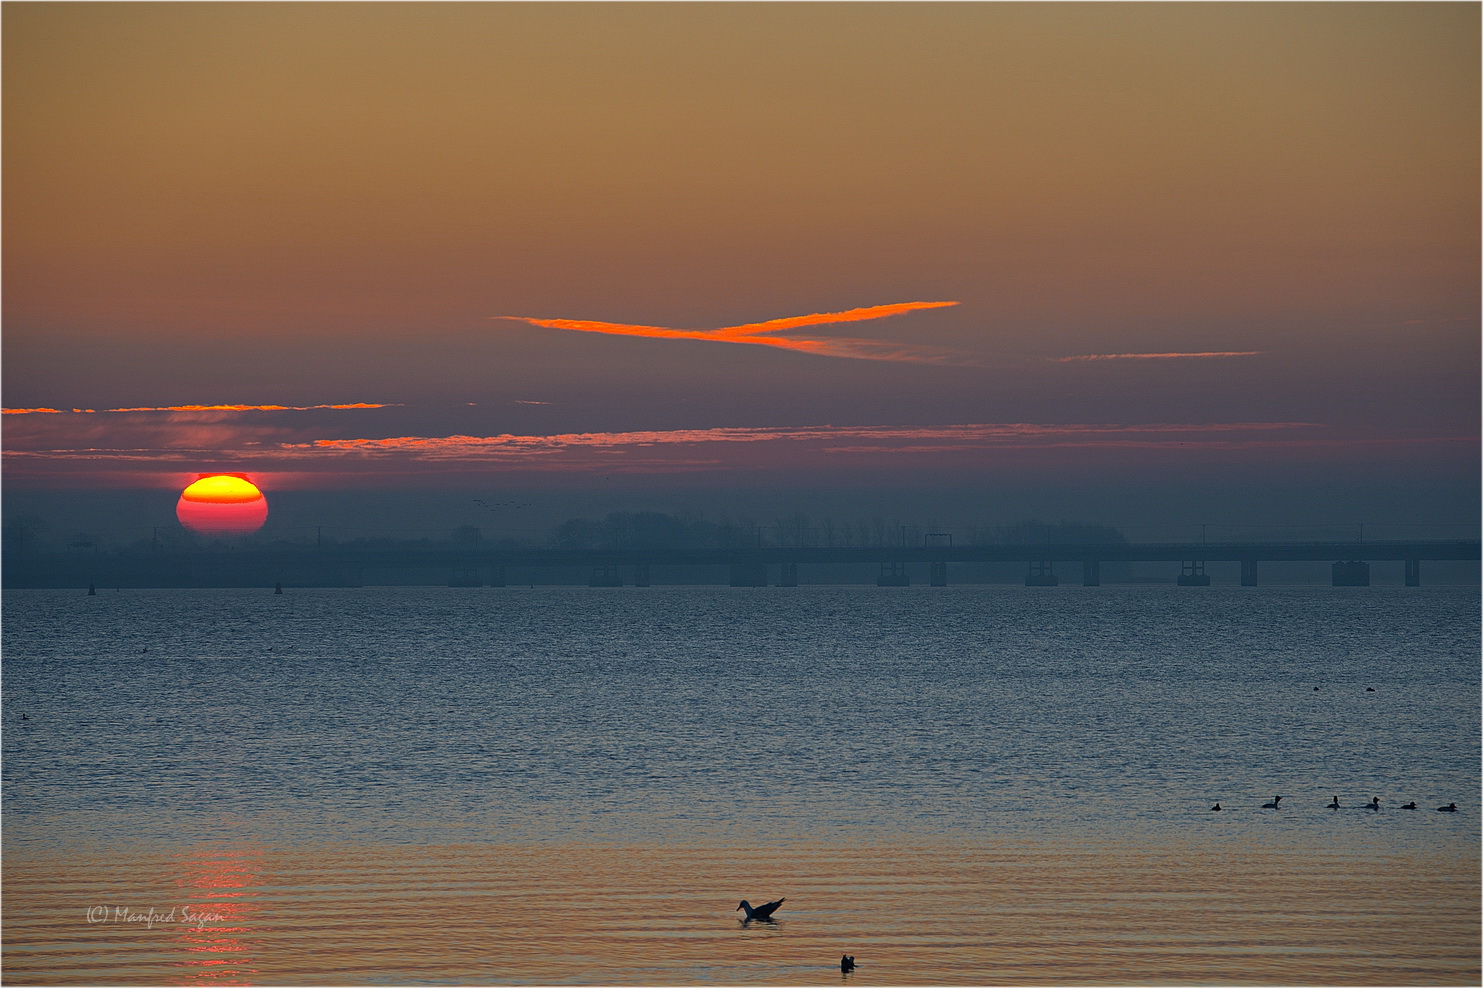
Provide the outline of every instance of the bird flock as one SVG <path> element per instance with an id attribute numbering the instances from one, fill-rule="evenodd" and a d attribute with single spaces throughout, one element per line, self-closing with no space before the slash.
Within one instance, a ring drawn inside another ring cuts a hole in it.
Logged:
<path id="1" fill-rule="evenodd" d="M 772 915 L 786 900 L 782 898 L 754 907 L 746 900 L 741 900 L 736 910 L 745 912 L 745 917 L 741 922 L 746 925 L 754 921 L 773 923 Z M 1368 810 L 1378 812 L 1381 808 L 1379 796 L 1373 797 L 1369 803 L 1354 807 L 1343 807 L 1337 794 L 1326 807 L 1332 810 L 1351 808 Z M 856 966 L 855 959 L 853 955 L 842 955 L 840 961 L 840 972 L 847 974 L 853 972 Z M 1282 795 L 1274 795 L 1272 801 L 1261 804 L 1263 809 L 1280 809 Z M 1446 805 L 1435 807 L 1436 811 L 1450 813 L 1458 812 L 1458 805 L 1454 802 Z M 1396 808 L 1404 810 L 1418 810 L 1418 804 L 1413 800 Z M 1222 811 L 1224 807 L 1218 802 L 1211 806 L 1211 811 Z"/>
<path id="2" fill-rule="evenodd" d="M 1326 808 L 1333 810 L 1350 808 L 1377 811 L 1381 810 L 1380 797 L 1372 797 L 1371 801 L 1356 807 L 1345 807 L 1340 804 L 1339 798 L 1336 794 Z M 1275 795 L 1272 801 L 1260 805 L 1262 809 L 1280 809 L 1280 802 L 1284 797 L 1280 795 Z M 1457 804 L 1454 802 L 1444 806 L 1435 807 L 1437 812 L 1458 812 Z M 1418 810 L 1418 805 L 1414 800 L 1395 808 L 1406 810 Z M 1224 810 L 1218 801 L 1209 809 L 1213 812 Z"/>

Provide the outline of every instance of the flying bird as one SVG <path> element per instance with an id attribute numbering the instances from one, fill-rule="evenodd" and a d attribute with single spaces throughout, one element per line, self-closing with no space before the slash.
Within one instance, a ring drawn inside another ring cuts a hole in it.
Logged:
<path id="1" fill-rule="evenodd" d="M 742 900 L 736 910 L 745 910 L 746 921 L 758 920 L 768 921 L 775 910 L 784 902 L 786 898 L 781 898 L 754 908 L 747 900 Z"/>

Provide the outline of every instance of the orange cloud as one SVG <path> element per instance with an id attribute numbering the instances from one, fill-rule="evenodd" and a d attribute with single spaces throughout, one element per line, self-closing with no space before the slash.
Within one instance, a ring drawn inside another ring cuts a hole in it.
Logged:
<path id="1" fill-rule="evenodd" d="M 894 361 L 941 362 L 950 358 L 950 352 L 939 349 L 863 339 L 829 338 L 773 337 L 764 335 L 804 327 L 884 318 L 917 310 L 958 305 L 955 301 L 911 302 L 859 308 L 833 313 L 819 313 L 707 330 L 693 330 L 588 320 L 550 319 L 516 316 L 494 317 L 524 322 L 541 327 L 573 331 L 663 339 L 681 339 L 778 347 L 823 356 Z"/>
<path id="2" fill-rule="evenodd" d="M 1052 362 L 1100 361 L 1115 360 L 1150 360 L 1241 357 L 1259 355 L 1264 351 L 1239 351 L 1237 352 L 1186 352 L 1091 354 L 1052 358 Z"/>
<path id="3" fill-rule="evenodd" d="M 99 410 L 74 408 L 70 413 L 81 414 L 155 412 L 251 411 L 280 411 L 370 409 L 403 406 L 395 404 L 361 403 L 345 404 L 324 404 L 307 406 L 259 405 L 234 404 L 124 407 Z M 4 414 L 63 414 L 66 410 L 47 408 L 6 408 L 0 410 Z"/>

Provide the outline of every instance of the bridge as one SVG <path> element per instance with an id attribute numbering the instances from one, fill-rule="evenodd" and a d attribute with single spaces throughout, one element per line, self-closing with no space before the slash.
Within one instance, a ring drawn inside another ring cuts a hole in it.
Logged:
<path id="1" fill-rule="evenodd" d="M 450 585 L 503 586 L 511 571 L 585 570 L 592 586 L 649 585 L 653 567 L 725 567 L 733 586 L 797 586 L 799 567 L 840 564 L 879 568 L 879 586 L 909 586 L 909 567 L 927 568 L 930 585 L 945 586 L 954 563 L 1024 563 L 1026 585 L 1053 586 L 1060 582 L 1057 565 L 1087 586 L 1100 585 L 1102 563 L 1178 563 L 1180 585 L 1201 586 L 1211 583 L 1204 566 L 1212 562 L 1239 562 L 1242 586 L 1257 586 L 1261 562 L 1330 562 L 1335 586 L 1369 585 L 1371 562 L 1403 561 L 1405 585 L 1419 586 L 1423 561 L 1480 561 L 1480 540 L 1309 541 L 1305 542 L 1032 543 L 955 546 L 934 543 L 930 535 L 925 546 L 772 546 L 737 548 L 531 548 L 471 545 L 413 545 L 398 547 L 331 546 L 294 548 L 253 548 L 221 545 L 194 550 L 138 554 L 72 553 L 6 559 L 6 586 L 155 586 L 358 585 L 366 571 L 446 570 Z"/>

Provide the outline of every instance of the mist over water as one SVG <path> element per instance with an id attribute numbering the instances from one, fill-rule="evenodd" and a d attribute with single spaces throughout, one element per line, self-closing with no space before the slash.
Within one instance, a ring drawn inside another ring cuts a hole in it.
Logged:
<path id="1" fill-rule="evenodd" d="M 356 902 L 439 911 L 445 929 L 469 931 L 473 913 L 519 906 L 530 924 L 555 924 L 574 967 L 557 971 L 529 939 L 471 955 L 430 954 L 401 974 L 415 980 L 812 983 L 839 938 L 861 937 L 857 901 L 891 900 L 907 946 L 864 942 L 876 965 L 850 977 L 905 983 L 981 982 L 1008 963 L 1022 981 L 1086 981 L 1108 961 L 1093 902 L 1178 912 L 1181 890 L 1226 881 L 1241 915 L 1157 935 L 1202 943 L 1218 925 L 1258 923 L 1260 900 L 1230 890 L 1259 875 L 1288 891 L 1321 882 L 1338 890 L 1312 935 L 1328 946 L 1364 887 L 1394 887 L 1376 923 L 1407 926 L 1431 905 L 1409 888 L 1426 877 L 1461 933 L 1432 956 L 1476 956 L 1479 756 L 1478 592 L 1475 588 L 876 587 L 291 590 L 12 592 L 5 595 L 5 835 L 8 967 L 97 978 L 122 948 L 81 919 L 106 879 L 113 899 L 147 902 L 162 883 L 200 891 L 179 873 L 191 860 L 251 875 L 258 911 L 236 925 L 254 936 L 257 977 L 284 977 L 305 960 L 271 929 L 317 903 L 325 943 L 409 945 L 407 923 L 351 924 Z M 1085 895 L 1083 960 L 1030 962 L 1054 910 Z M 656 939 L 630 958 L 601 904 L 624 895 Z M 778 929 L 739 931 L 727 909 L 776 894 L 790 897 Z M 1002 924 L 1018 894 L 1027 954 L 987 956 L 989 930 Z M 37 940 L 80 927 L 94 945 L 40 965 Z M 148 980 L 172 954 L 135 929 L 138 967 L 117 976 Z M 1256 980 L 1330 980 L 1347 970 L 1311 959 Z M 728 955 L 739 934 L 787 941 L 778 956 Z M 1468 976 L 1456 958 L 1423 969 L 1417 984 Z M 1367 970 L 1409 970 L 1415 938 Z M 1217 958 L 1201 977 L 1240 979 Z M 358 983 L 375 967 L 330 968 Z M 1125 899 L 1161 889 L 1158 904 Z"/>

